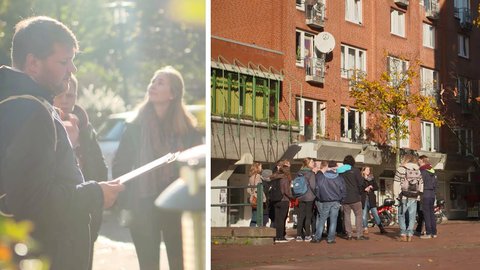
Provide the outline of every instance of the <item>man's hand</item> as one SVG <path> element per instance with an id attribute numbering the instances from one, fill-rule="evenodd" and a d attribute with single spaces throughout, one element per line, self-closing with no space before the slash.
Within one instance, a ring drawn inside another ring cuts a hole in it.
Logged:
<path id="1" fill-rule="evenodd" d="M 98 182 L 101 187 L 103 192 L 104 198 L 104 209 L 108 209 L 109 208 L 113 205 L 117 198 L 119 193 L 125 189 L 124 185 L 122 184 L 117 180 L 115 181 L 110 181 Z"/>

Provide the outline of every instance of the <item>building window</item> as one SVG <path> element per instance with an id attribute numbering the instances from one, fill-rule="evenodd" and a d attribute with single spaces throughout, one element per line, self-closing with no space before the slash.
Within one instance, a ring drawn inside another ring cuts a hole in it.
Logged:
<path id="1" fill-rule="evenodd" d="M 423 46 L 430 48 L 435 48 L 435 27 L 429 24 L 423 23 Z"/>
<path id="2" fill-rule="evenodd" d="M 471 112 L 473 104 L 472 100 L 473 96 L 472 89 L 472 81 L 464 77 L 458 76 L 457 79 L 456 92 L 455 90 L 457 104 L 458 103 L 460 103 L 462 110 L 463 113 L 467 113 Z"/>
<path id="3" fill-rule="evenodd" d="M 303 67 L 305 59 L 310 59 L 314 57 L 314 35 L 297 29 L 296 32 L 296 65 L 299 66 Z"/>
<path id="4" fill-rule="evenodd" d="M 296 8 L 303 11 L 305 10 L 305 0 L 296 0 Z"/>
<path id="5" fill-rule="evenodd" d="M 431 122 L 422 121 L 421 124 L 422 148 L 421 146 L 421 150 L 435 152 L 439 151 L 439 128 L 437 127 Z"/>
<path id="6" fill-rule="evenodd" d="M 325 136 L 325 120 L 326 110 L 325 103 L 321 101 L 314 100 L 302 98 L 297 98 L 296 104 L 297 120 L 299 121 L 300 129 L 300 134 L 305 136 L 305 140 L 313 140 Z"/>
<path id="7" fill-rule="evenodd" d="M 222 115 L 230 117 L 239 117 L 243 119 L 250 119 L 256 121 L 274 121 L 278 120 L 278 105 L 281 100 L 282 83 L 280 79 L 276 79 L 272 74 L 271 78 L 255 76 L 253 70 L 247 74 L 229 70 L 212 68 L 211 84 L 212 90 L 212 99 L 211 110 L 213 115 Z"/>
<path id="8" fill-rule="evenodd" d="M 473 130 L 471 129 L 459 128 L 454 130 L 457 136 L 458 142 L 458 149 L 457 153 L 463 156 L 466 156 L 470 154 L 473 154 Z"/>
<path id="9" fill-rule="evenodd" d="M 347 141 L 355 142 L 365 138 L 366 117 L 366 113 L 358 111 L 358 110 L 347 107 L 341 106 L 341 122 L 340 120 L 341 127 L 341 136 L 342 140 Z"/>
<path id="10" fill-rule="evenodd" d="M 421 88 L 421 94 L 425 96 L 431 96 L 436 98 L 438 95 L 438 84 L 439 86 L 438 77 L 438 72 L 434 70 L 427 68 L 422 67 L 420 70 Z"/>
<path id="11" fill-rule="evenodd" d="M 349 79 L 353 77 L 358 72 L 362 72 L 366 73 L 366 51 L 361 49 L 345 45 L 341 45 L 341 77 Z"/>
<path id="12" fill-rule="evenodd" d="M 459 19 L 460 19 L 460 23 L 462 23 L 471 22 L 470 5 L 470 0 L 454 0 L 454 16 Z"/>
<path id="13" fill-rule="evenodd" d="M 468 59 L 469 57 L 469 37 L 461 34 L 458 34 L 458 56 L 463 57 Z"/>
<path id="14" fill-rule="evenodd" d="M 409 120 L 405 120 L 405 121 L 403 124 L 404 127 L 407 132 L 406 133 L 404 138 L 400 139 L 400 148 L 408 148 L 409 146 L 409 137 L 410 133 Z M 393 137 L 393 133 L 390 138 L 390 145 L 395 146 L 396 144 L 396 143 Z M 395 116 L 391 115 L 388 115 L 389 118 L 393 118 Z M 388 132 L 390 132 L 389 130 Z M 392 129 L 393 131 L 393 128 Z"/>
<path id="15" fill-rule="evenodd" d="M 361 24 L 362 22 L 362 1 L 360 0 L 345 0 L 345 18 L 346 20 L 357 24 Z"/>
<path id="16" fill-rule="evenodd" d="M 391 79 L 390 81 L 391 85 L 395 88 L 399 87 L 402 82 L 404 82 L 407 78 L 407 71 L 409 66 L 409 62 L 398 58 L 393 57 L 389 56 L 387 60 L 387 68 Z M 409 86 L 405 85 L 406 89 L 405 90 L 406 95 L 409 95 Z"/>
<path id="17" fill-rule="evenodd" d="M 391 12 L 391 33 L 398 36 L 405 37 L 405 13 L 394 9 L 392 9 Z"/>

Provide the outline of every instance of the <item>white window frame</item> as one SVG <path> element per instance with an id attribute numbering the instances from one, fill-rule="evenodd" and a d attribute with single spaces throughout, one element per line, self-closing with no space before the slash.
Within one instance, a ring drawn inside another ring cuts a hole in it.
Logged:
<path id="1" fill-rule="evenodd" d="M 408 70 L 409 66 L 409 61 L 403 60 L 392 56 L 388 56 L 387 60 L 389 77 L 390 75 L 391 79 L 391 83 L 393 84 L 398 83 L 398 80 L 403 80 L 403 76 L 406 76 L 406 71 Z M 406 90 L 406 94 L 409 95 L 410 91 L 409 87 L 407 86 Z"/>
<path id="2" fill-rule="evenodd" d="M 366 73 L 367 71 L 366 62 L 367 64 L 367 54 L 366 50 L 342 44 L 341 47 L 341 77 L 343 78 L 350 79 L 354 72 L 360 71 Z M 353 58 L 348 56 L 353 55 Z M 351 51 L 354 54 L 350 54 Z"/>
<path id="3" fill-rule="evenodd" d="M 422 121 L 421 124 L 421 141 L 422 143 L 421 150 L 433 152 L 437 152 L 441 149 L 439 149 L 440 136 L 439 127 L 437 127 L 431 122 L 426 121 Z"/>
<path id="4" fill-rule="evenodd" d="M 300 129 L 299 134 L 305 136 L 306 125 L 304 120 L 305 120 L 305 102 L 311 102 L 313 110 L 312 113 L 312 134 L 313 138 L 305 138 L 306 140 L 315 139 L 317 134 L 320 134 L 321 138 L 325 136 L 326 128 L 326 103 L 323 101 L 316 100 L 300 97 L 296 99 L 297 107 L 297 112 Z"/>
<path id="5" fill-rule="evenodd" d="M 425 96 L 429 96 L 436 97 L 438 96 L 439 83 L 438 78 L 438 71 L 424 67 L 420 68 L 421 90 L 421 94 Z"/>
<path id="6" fill-rule="evenodd" d="M 352 142 L 361 139 L 366 139 L 365 129 L 366 131 L 366 112 L 361 112 L 358 110 L 353 108 L 349 108 L 346 106 L 341 106 L 341 120 L 343 115 L 343 124 L 344 130 L 341 130 L 341 137 L 341 141 Z M 353 138 L 353 134 L 349 134 L 349 130 L 348 128 L 349 124 L 348 113 L 352 111 L 356 114 L 354 115 L 355 121 L 355 140 Z M 339 128 L 341 129 L 341 123 Z"/>
<path id="7" fill-rule="evenodd" d="M 300 35 L 301 50 L 300 51 L 300 59 L 296 59 L 296 66 L 303 67 L 304 67 L 304 60 L 306 56 L 307 58 L 306 52 L 308 51 L 310 57 L 314 58 L 315 56 L 314 41 L 314 34 L 304 31 L 297 29 L 296 30 L 296 36 L 298 32 Z M 310 42 L 311 45 L 310 48 L 306 48 L 305 43 L 306 45 L 306 41 Z M 298 44 L 296 44 L 296 49 L 298 49 Z"/>
<path id="8" fill-rule="evenodd" d="M 457 135 L 457 137 L 466 144 L 466 148 L 459 140 L 458 143 L 458 147 L 457 154 L 464 156 L 466 156 L 470 154 L 473 154 L 473 129 L 463 128 L 457 128 L 454 130 Z"/>
<path id="9" fill-rule="evenodd" d="M 354 23 L 358 24 L 362 24 L 362 0 L 345 0 L 345 20 Z"/>
<path id="10" fill-rule="evenodd" d="M 425 23 L 423 23 L 423 46 L 429 48 L 435 49 L 435 27 L 432 25 Z"/>
<path id="11" fill-rule="evenodd" d="M 410 127 L 409 120 L 406 120 L 404 124 L 404 126 L 407 126 L 409 131 L 406 138 L 400 140 L 400 148 L 409 148 L 410 144 Z M 395 140 L 392 138 L 391 137 L 390 144 L 390 145 L 395 146 Z M 388 116 L 389 118 L 393 118 L 393 115 L 389 114 Z"/>
<path id="12" fill-rule="evenodd" d="M 401 11 L 395 9 L 391 9 L 390 17 L 391 21 L 391 26 L 390 28 L 391 34 L 402 37 L 405 37 L 406 33 L 405 28 L 406 30 L 405 17 L 405 13 Z"/>
<path id="13" fill-rule="evenodd" d="M 301 1 L 296 0 L 296 7 L 298 10 L 305 11 L 305 0 L 299 0 Z"/>
<path id="14" fill-rule="evenodd" d="M 468 59 L 469 59 L 469 37 L 465 35 L 459 34 L 458 35 L 458 44 L 457 42 L 458 48 L 458 56 Z"/>

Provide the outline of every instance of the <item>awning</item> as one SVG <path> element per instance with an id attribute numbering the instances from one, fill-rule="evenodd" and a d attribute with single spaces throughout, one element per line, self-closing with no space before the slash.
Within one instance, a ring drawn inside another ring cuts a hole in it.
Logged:
<path id="1" fill-rule="evenodd" d="M 447 158 L 447 154 L 441 153 L 424 151 L 420 150 L 418 150 L 416 151 L 419 156 L 424 155 L 428 157 L 430 163 L 435 170 L 444 170 L 446 166 Z"/>
<path id="2" fill-rule="evenodd" d="M 302 159 L 307 157 L 314 158 L 321 160 L 343 161 L 344 157 L 348 155 L 355 157 L 361 152 L 362 152 L 363 146 L 362 144 L 343 142 L 329 141 L 323 140 L 321 141 L 314 141 L 302 142 L 295 145 L 289 146 L 295 148 L 299 151 L 293 156 L 293 159 Z"/>

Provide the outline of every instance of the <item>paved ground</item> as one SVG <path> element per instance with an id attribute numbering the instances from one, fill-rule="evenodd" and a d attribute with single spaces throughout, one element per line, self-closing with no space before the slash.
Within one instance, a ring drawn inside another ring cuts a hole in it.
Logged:
<path id="1" fill-rule="evenodd" d="M 93 265 L 93 270 L 138 270 L 139 268 L 136 253 L 128 229 L 120 226 L 115 216 L 107 211 L 104 214 L 104 218 L 100 232 L 100 236 L 95 243 L 95 247 Z M 169 270 L 165 246 L 161 244 L 161 249 L 160 270 Z"/>
<path id="2" fill-rule="evenodd" d="M 241 245 L 212 245 L 211 254 L 211 269 L 340 269 L 386 269 L 390 270 L 399 269 L 405 270 L 410 269 L 480 269 L 480 221 L 451 221 L 438 226 L 438 238 L 425 240 L 414 237 L 413 241 L 409 243 L 395 241 L 399 231 L 398 227 L 387 228 L 388 235 L 380 235 L 377 228 L 370 228 L 369 241 L 348 241 L 344 239 L 337 238 L 337 244 L 327 245 L 325 240 L 318 244 L 313 244 L 306 242 L 290 242 L 263 246 Z M 286 233 L 292 236 L 296 233 L 290 230 Z"/>

